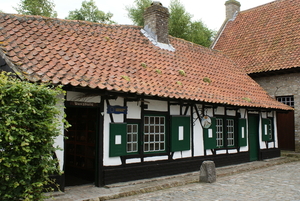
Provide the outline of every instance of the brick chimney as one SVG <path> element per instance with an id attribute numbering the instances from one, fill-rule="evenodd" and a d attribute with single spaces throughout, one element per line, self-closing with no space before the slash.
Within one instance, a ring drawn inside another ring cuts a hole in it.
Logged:
<path id="1" fill-rule="evenodd" d="M 163 7 L 161 3 L 157 1 L 153 1 L 153 2 L 150 7 L 146 8 L 144 14 L 144 30 L 155 40 L 160 43 L 169 44 L 169 40 L 168 35 L 169 35 L 168 30 L 168 25 L 169 13 L 167 8 Z"/>
<path id="2" fill-rule="evenodd" d="M 225 2 L 226 10 L 226 20 L 233 19 L 235 14 L 235 13 L 240 11 L 240 7 L 241 5 L 238 1 L 234 0 L 229 0 Z"/>

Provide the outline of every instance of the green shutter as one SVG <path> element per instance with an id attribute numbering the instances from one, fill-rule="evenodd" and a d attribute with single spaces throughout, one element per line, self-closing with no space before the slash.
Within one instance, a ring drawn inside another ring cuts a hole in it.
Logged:
<path id="1" fill-rule="evenodd" d="M 262 140 L 265 141 L 272 141 L 273 139 L 273 127 L 271 119 L 265 118 L 263 118 L 262 121 Z"/>
<path id="2" fill-rule="evenodd" d="M 239 145 L 240 147 L 245 146 L 247 146 L 247 134 L 246 119 L 239 119 L 238 122 L 238 137 Z"/>
<path id="3" fill-rule="evenodd" d="M 171 151 L 173 152 L 177 151 L 190 150 L 190 117 L 188 116 L 172 116 L 171 119 Z"/>
<path id="4" fill-rule="evenodd" d="M 204 145 L 205 149 L 215 149 L 216 147 L 216 118 L 210 117 L 211 119 L 211 124 L 210 128 L 206 129 L 207 128 L 203 128 L 204 141 Z"/>
<path id="5" fill-rule="evenodd" d="M 126 155 L 126 142 L 127 128 L 127 124 L 125 123 L 110 123 L 110 135 L 109 152 L 109 156 L 112 157 Z"/>

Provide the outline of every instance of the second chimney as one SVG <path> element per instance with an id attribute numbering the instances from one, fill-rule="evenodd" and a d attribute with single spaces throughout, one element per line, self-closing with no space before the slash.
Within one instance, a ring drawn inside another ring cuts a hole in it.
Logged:
<path id="1" fill-rule="evenodd" d="M 167 8 L 163 7 L 161 3 L 157 1 L 154 1 L 151 5 L 150 7 L 146 8 L 145 12 L 144 13 L 144 30 L 146 30 L 148 34 L 149 34 L 158 42 L 162 43 L 169 44 L 169 40 L 168 35 L 169 35 L 168 30 L 168 25 L 169 13 Z"/>
<path id="2" fill-rule="evenodd" d="M 226 20 L 233 19 L 233 18 L 235 14 L 235 13 L 240 11 L 240 7 L 241 5 L 238 1 L 234 0 L 229 0 L 225 2 L 226 10 Z"/>

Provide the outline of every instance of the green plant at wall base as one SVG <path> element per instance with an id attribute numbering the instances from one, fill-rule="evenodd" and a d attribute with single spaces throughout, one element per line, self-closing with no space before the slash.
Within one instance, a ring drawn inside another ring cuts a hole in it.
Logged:
<path id="1" fill-rule="evenodd" d="M 127 76 L 125 75 L 120 76 L 127 81 L 129 82 L 130 80 L 131 79 Z"/>
<path id="2" fill-rule="evenodd" d="M 209 83 L 210 84 L 212 82 L 210 78 L 206 77 L 205 78 L 204 76 L 203 81 Z"/>
<path id="3" fill-rule="evenodd" d="M 155 69 L 155 72 L 159 74 L 162 74 L 162 71 L 158 69 Z"/>
<path id="4" fill-rule="evenodd" d="M 186 76 L 186 74 L 184 70 L 179 70 L 179 74 L 183 76 Z"/>
<path id="5" fill-rule="evenodd" d="M 59 95 L 63 94 L 61 87 L 53 87 L 42 84 L 34 84 L 20 80 L 15 77 L 2 72 L 0 75 L 0 165 L 0 196 L 1 200 L 42 200 L 45 186 L 51 183 L 48 175 L 60 173 L 57 160 L 53 159 L 53 154 L 58 148 L 54 148 L 54 139 L 61 134 L 61 128 L 63 127 L 64 117 L 60 118 L 62 109 L 57 106 Z"/>

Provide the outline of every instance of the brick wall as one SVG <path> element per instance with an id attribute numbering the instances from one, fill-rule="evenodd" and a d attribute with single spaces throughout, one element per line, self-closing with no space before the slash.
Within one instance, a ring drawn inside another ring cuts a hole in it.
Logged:
<path id="1" fill-rule="evenodd" d="M 295 150 L 296 152 L 300 152 L 300 118 L 300 103 L 299 105 L 300 99 L 300 73 L 289 73 L 291 74 L 276 75 L 264 77 L 256 78 L 253 79 L 259 84 L 268 92 L 270 96 L 274 97 L 279 96 L 289 96 L 293 95 L 294 97 L 295 111 Z"/>

